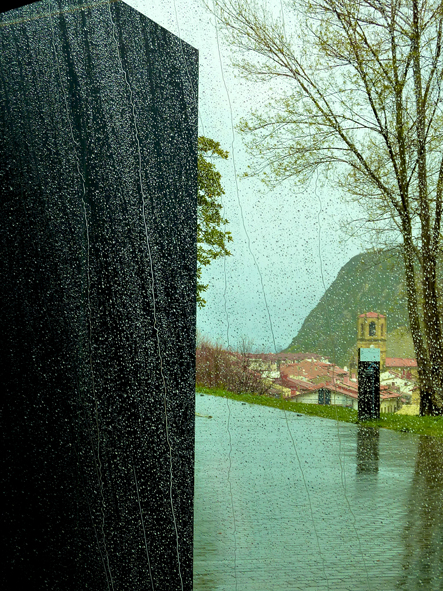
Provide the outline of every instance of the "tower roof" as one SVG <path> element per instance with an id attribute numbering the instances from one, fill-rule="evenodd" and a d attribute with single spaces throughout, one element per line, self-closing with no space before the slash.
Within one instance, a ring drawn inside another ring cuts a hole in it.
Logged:
<path id="1" fill-rule="evenodd" d="M 360 313 L 359 317 L 374 318 L 385 318 L 385 315 L 376 313 L 374 312 L 369 312 L 361 314 Z"/>

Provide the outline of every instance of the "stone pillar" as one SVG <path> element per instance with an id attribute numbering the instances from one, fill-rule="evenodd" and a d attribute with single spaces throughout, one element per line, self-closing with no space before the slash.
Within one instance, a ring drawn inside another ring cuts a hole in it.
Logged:
<path id="1" fill-rule="evenodd" d="M 0 299 L 0 366 L 3 514 L 1 528 L 4 539 L 0 585 L 3 591 L 18 590 L 192 590 L 196 275 L 197 115 L 198 51 L 124 3 L 75 0 L 43 0 L 0 15 Z"/>
<path id="2" fill-rule="evenodd" d="M 358 414 L 360 422 L 380 418 L 380 349 L 374 348 L 359 348 L 358 375 Z"/>

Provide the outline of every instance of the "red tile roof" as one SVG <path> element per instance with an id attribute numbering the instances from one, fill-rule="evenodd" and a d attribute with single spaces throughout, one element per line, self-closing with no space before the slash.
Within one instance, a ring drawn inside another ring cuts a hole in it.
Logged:
<path id="1" fill-rule="evenodd" d="M 281 375 L 291 376 L 295 378 L 300 377 L 304 377 L 310 380 L 321 377 L 322 378 L 337 378 L 341 376 L 347 376 L 348 372 L 334 364 L 314 361 L 305 360 L 298 363 L 289 365 L 281 368 Z"/>
<path id="2" fill-rule="evenodd" d="M 417 367 L 417 363 L 415 359 L 407 358 L 404 359 L 400 358 L 386 358 L 386 359 L 385 363 L 386 367 Z"/>
<path id="3" fill-rule="evenodd" d="M 264 361 L 274 362 L 279 360 L 282 361 L 298 361 L 306 359 L 312 359 L 319 360 L 326 357 L 318 354 L 312 353 L 285 353 L 281 352 L 276 354 L 272 353 L 246 353 L 246 357 L 250 359 L 260 359 Z"/>
<path id="4" fill-rule="evenodd" d="M 354 400 L 358 400 L 358 382 L 350 381 L 348 372 L 331 363 L 327 363 L 309 360 L 305 360 L 281 368 L 280 374 L 280 378 L 274 382 L 290 389 L 292 398 L 300 397 L 308 393 L 314 393 L 323 387 L 335 393 L 344 395 Z M 401 393 L 390 390 L 388 385 L 381 384 L 380 391 L 380 396 L 381 400 L 399 398 L 403 395 Z M 403 367 L 412 367 L 416 360 L 408 359 L 404 360 L 400 359 L 392 359 L 388 358 L 386 361 L 394 361 L 393 367 L 399 367 L 399 362 L 403 362 Z M 313 383 L 313 380 L 321 378 L 322 383 Z"/>
<path id="5" fill-rule="evenodd" d="M 358 391 L 351 391 L 349 390 L 341 384 L 335 384 L 332 388 L 328 385 L 323 384 L 319 384 L 312 388 L 298 389 L 298 392 L 292 393 L 294 391 L 294 387 L 291 388 L 292 397 L 296 397 L 301 396 L 309 392 L 313 392 L 318 390 L 321 388 L 326 388 L 333 393 L 341 394 L 353 399 L 358 400 Z M 401 398 L 401 393 L 391 392 L 393 391 L 382 391 L 380 395 L 381 400 Z M 304 383 L 304 386 L 308 385 L 315 386 L 308 383 Z"/>
<path id="6" fill-rule="evenodd" d="M 307 381 L 293 379 L 286 377 L 282 376 L 281 380 L 278 380 L 283 386 L 292 389 L 307 391 L 315 391 L 322 387 L 326 384 L 313 384 Z"/>
<path id="7" fill-rule="evenodd" d="M 367 312 L 369 313 L 364 313 L 359 315 L 359 317 L 374 318 L 385 318 L 385 315 L 376 313 L 374 312 Z"/>

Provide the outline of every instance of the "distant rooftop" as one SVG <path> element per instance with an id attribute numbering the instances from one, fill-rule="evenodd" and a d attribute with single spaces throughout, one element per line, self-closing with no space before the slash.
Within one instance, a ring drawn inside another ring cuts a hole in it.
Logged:
<path id="1" fill-rule="evenodd" d="M 374 318 L 385 318 L 385 315 L 376 313 L 374 312 L 369 312 L 361 314 L 360 313 L 359 317 Z"/>
<path id="2" fill-rule="evenodd" d="M 386 358 L 386 362 L 385 363 L 386 367 L 417 367 L 417 363 L 415 359 L 409 358 Z"/>
<path id="3" fill-rule="evenodd" d="M 282 352 L 277 354 L 271 353 L 246 353 L 246 357 L 250 359 L 259 359 L 267 361 L 287 360 L 296 361 L 301 361 L 307 359 L 312 359 L 320 361 L 322 359 L 328 359 L 328 357 L 326 356 L 313 353 L 286 353 Z"/>

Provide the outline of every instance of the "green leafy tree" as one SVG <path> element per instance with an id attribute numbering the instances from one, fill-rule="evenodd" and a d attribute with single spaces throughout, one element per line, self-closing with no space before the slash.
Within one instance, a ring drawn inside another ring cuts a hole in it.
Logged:
<path id="1" fill-rule="evenodd" d="M 211 160 L 218 158 L 228 159 L 228 152 L 221 150 L 220 143 L 200 135 L 198 139 L 198 214 L 197 237 L 197 304 L 202 308 L 206 303 L 202 296 L 209 285 L 201 283 L 202 267 L 223 256 L 230 256 L 231 252 L 227 248 L 227 243 L 233 240 L 230 232 L 223 228 L 229 223 L 221 214 L 222 206 L 220 201 L 224 191 L 221 184 L 221 175 Z"/>
<path id="2" fill-rule="evenodd" d="M 443 346 L 440 298 L 441 282 L 439 259 L 442 249 L 443 173 L 443 57 L 442 52 L 443 0 L 292 0 L 285 3 L 284 19 L 270 14 L 262 3 L 251 0 L 214 0 L 214 12 L 232 47 L 240 49 L 235 65 L 248 80 L 283 82 L 271 103 L 253 113 L 239 125 L 256 163 L 250 174 L 265 174 L 271 185 L 290 179 L 302 184 L 314 174 L 322 174 L 329 185 L 338 187 L 347 198 L 358 202 L 366 213 L 366 230 L 371 226 L 379 237 L 386 236 L 400 248 L 405 271 L 408 315 L 417 360 L 421 395 L 420 414 L 443 414 Z"/>

